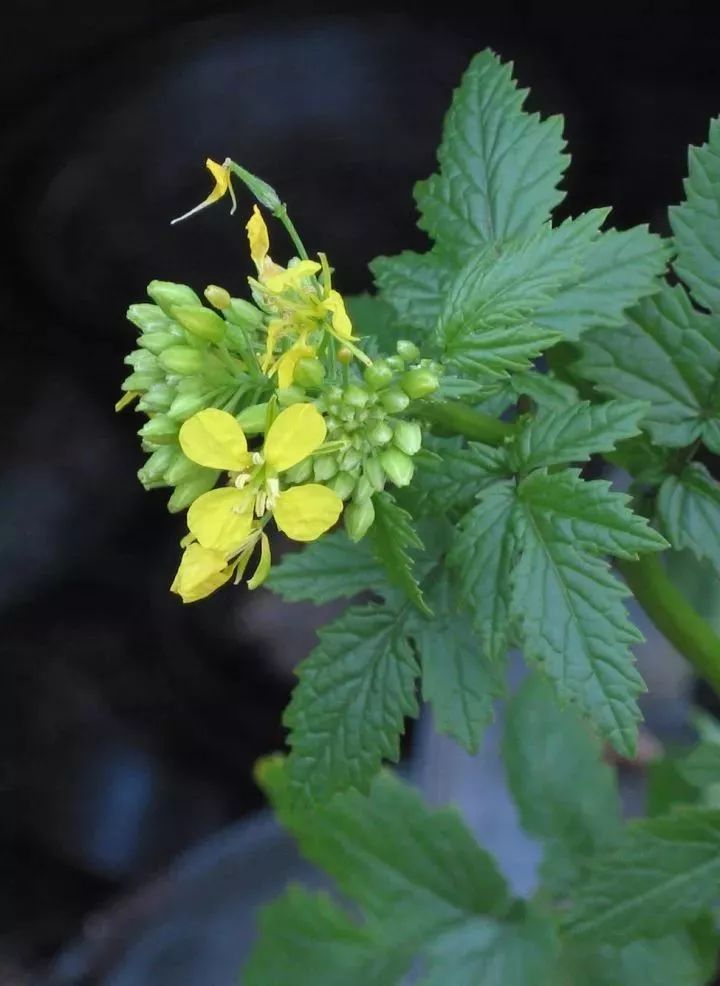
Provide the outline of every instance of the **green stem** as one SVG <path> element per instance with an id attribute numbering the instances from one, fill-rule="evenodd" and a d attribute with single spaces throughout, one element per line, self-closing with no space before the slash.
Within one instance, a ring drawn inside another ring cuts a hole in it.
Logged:
<path id="1" fill-rule="evenodd" d="M 617 564 L 636 598 L 657 628 L 693 666 L 700 676 L 707 680 L 718 694 L 720 694 L 720 638 L 713 629 L 696 611 L 670 580 L 659 557 L 655 555 L 644 555 L 636 562 L 622 561 Z"/>
<path id="2" fill-rule="evenodd" d="M 308 260 L 308 255 L 304 245 L 293 223 L 288 214 L 286 205 L 283 204 L 272 213 L 283 225 L 291 238 L 300 258 L 304 260 Z"/>
<path id="3" fill-rule="evenodd" d="M 514 431 L 513 425 L 476 410 L 459 401 L 428 401 L 418 405 L 422 417 L 432 425 L 434 430 L 441 434 L 458 435 L 493 446 L 500 446 Z"/>

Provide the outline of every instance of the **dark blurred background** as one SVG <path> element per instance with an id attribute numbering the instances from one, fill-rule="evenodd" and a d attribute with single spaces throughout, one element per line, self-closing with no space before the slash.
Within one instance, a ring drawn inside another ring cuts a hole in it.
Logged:
<path id="1" fill-rule="evenodd" d="M 313 626 L 325 614 L 283 610 L 269 598 L 230 591 L 186 609 L 169 592 L 182 520 L 167 515 L 163 493 L 145 494 L 134 476 L 142 461 L 135 433 L 140 419 L 112 412 L 133 335 L 123 313 L 152 277 L 188 282 L 199 290 L 214 281 L 241 295 L 248 268 L 243 227 L 249 200 L 232 220 L 223 204 L 176 228 L 168 222 L 207 194 L 204 157 L 233 157 L 278 187 L 311 249 L 327 251 L 345 293 L 368 289 L 367 263 L 373 256 L 425 245 L 414 225 L 412 182 L 431 173 L 444 110 L 472 53 L 488 45 L 515 62 L 520 81 L 532 88 L 531 106 L 545 114 L 564 112 L 572 160 L 563 215 L 610 203 L 618 226 L 647 222 L 666 233 L 665 207 L 680 198 L 688 144 L 704 141 L 709 117 L 720 112 L 720 16 L 685 3 L 559 8 L 504 3 L 424 13 L 416 4 L 347 6 L 136 0 L 89 5 L 16 0 L 5 8 L 1 79 L 0 206 L 4 229 L 0 313 L 5 435 L 1 489 L 0 661 L 0 984 L 31 982 L 68 943 L 155 881 L 178 852 L 257 810 L 261 802 L 250 775 L 254 758 L 283 744 L 280 715 L 292 683 L 291 666 L 311 645 Z"/>

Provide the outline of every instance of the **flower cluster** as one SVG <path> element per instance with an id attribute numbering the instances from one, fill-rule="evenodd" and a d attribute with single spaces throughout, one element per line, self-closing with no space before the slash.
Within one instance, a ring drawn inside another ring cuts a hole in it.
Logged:
<path id="1" fill-rule="evenodd" d="M 243 578 L 256 551 L 260 553 L 248 587 L 260 586 L 270 570 L 271 552 L 266 528 L 271 518 L 279 530 L 295 541 L 313 541 L 331 528 L 343 514 L 350 538 L 361 539 L 374 521 L 373 496 L 387 485 L 407 486 L 413 474 L 413 457 L 421 447 L 421 426 L 407 416 L 412 400 L 429 395 L 438 385 L 436 368 L 409 342 L 398 343 L 396 355 L 372 362 L 359 346 L 341 294 L 332 287 L 331 270 L 324 254 L 311 261 L 274 190 L 232 163 L 207 162 L 216 184 L 209 196 L 186 217 L 229 194 L 236 206 L 230 176 L 232 168 L 287 227 L 299 253 L 284 268 L 271 258 L 268 228 L 256 205 L 246 226 L 255 275 L 248 278 L 252 302 L 232 297 L 225 289 L 212 285 L 205 292 L 208 308 L 188 286 L 153 280 L 147 289 L 153 304 L 131 305 L 127 316 L 140 330 L 137 349 L 126 359 L 133 371 L 124 383 L 119 409 L 137 398 L 136 409 L 149 417 L 139 433 L 148 458 L 138 475 L 145 488 L 175 487 L 168 504 L 172 512 L 187 509 L 188 534 L 181 543 L 184 551 L 172 588 L 186 603 L 205 597 L 232 578 Z"/>

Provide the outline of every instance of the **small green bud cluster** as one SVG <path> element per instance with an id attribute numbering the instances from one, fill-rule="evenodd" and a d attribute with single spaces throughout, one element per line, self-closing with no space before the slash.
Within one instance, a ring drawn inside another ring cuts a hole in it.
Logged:
<path id="1" fill-rule="evenodd" d="M 254 342 L 263 321 L 263 315 L 249 303 L 233 298 L 222 288 L 210 286 L 205 293 L 207 299 L 222 315 L 207 307 L 189 286 L 155 280 L 146 289 L 154 304 L 144 303 L 130 305 L 127 318 L 140 330 L 137 347 L 124 361 L 133 369 L 122 385 L 123 391 L 140 393 L 137 409 L 149 418 L 139 431 L 143 448 L 150 456 L 137 475 L 145 488 L 175 487 L 168 506 L 172 512 L 183 510 L 202 493 L 212 488 L 218 477 L 218 472 L 197 465 L 185 457 L 178 444 L 178 434 L 183 421 L 208 406 L 222 407 L 252 385 L 243 358 Z"/>

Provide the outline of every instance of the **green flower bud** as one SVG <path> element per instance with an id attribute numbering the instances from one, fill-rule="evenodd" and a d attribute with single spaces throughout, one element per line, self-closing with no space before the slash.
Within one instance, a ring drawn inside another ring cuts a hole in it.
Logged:
<path id="1" fill-rule="evenodd" d="M 165 445 L 157 449 L 149 456 L 144 465 L 137 473 L 139 480 L 145 489 L 149 489 L 167 485 L 164 476 L 167 469 L 171 467 L 178 455 L 182 455 L 180 449 L 174 445 Z"/>
<path id="2" fill-rule="evenodd" d="M 380 453 L 379 459 L 382 466 L 391 482 L 400 487 L 409 485 L 413 475 L 414 470 L 414 466 L 411 458 L 403 452 L 396 448 L 389 448 Z"/>
<path id="3" fill-rule="evenodd" d="M 184 305 L 201 305 L 201 300 L 191 288 L 185 285 L 164 281 L 152 280 L 147 288 L 147 293 L 160 307 L 166 315 L 172 316 L 171 310 L 173 306 Z"/>
<path id="4" fill-rule="evenodd" d="M 127 365 L 131 366 L 135 371 L 148 373 L 159 372 L 162 376 L 156 356 L 144 349 L 138 349 L 132 351 L 124 357 L 123 362 Z"/>
<path id="5" fill-rule="evenodd" d="M 393 436 L 393 431 L 389 424 L 385 420 L 381 420 L 370 429 L 367 434 L 371 443 L 376 446 L 388 444 L 391 440 Z"/>
<path id="6" fill-rule="evenodd" d="M 247 330 L 252 331 L 258 328 L 263 322 L 263 314 L 258 308 L 249 302 L 243 299 L 231 298 L 230 305 L 225 311 L 225 317 L 229 322 Z"/>
<path id="7" fill-rule="evenodd" d="M 236 416 L 238 421 L 246 435 L 257 435 L 263 433 L 265 429 L 267 417 L 268 402 L 250 406 L 246 408 Z"/>
<path id="8" fill-rule="evenodd" d="M 278 402 L 281 406 L 286 407 L 296 403 L 302 402 L 306 400 L 306 396 L 305 391 L 300 387 L 294 385 L 288 388 L 276 390 L 276 394 Z"/>
<path id="9" fill-rule="evenodd" d="M 296 365 L 294 370 L 293 379 L 296 384 L 308 389 L 318 389 L 322 386 L 325 376 L 325 368 L 319 359 L 306 357 L 299 360 Z"/>
<path id="10" fill-rule="evenodd" d="M 321 455 L 314 459 L 313 464 L 313 471 L 314 479 L 318 482 L 325 482 L 335 476 L 338 471 L 338 463 L 336 457 L 330 454 Z"/>
<path id="11" fill-rule="evenodd" d="M 415 344 L 407 340 L 399 340 L 396 345 L 397 353 L 405 363 L 416 361 L 420 355 L 420 350 Z"/>
<path id="12" fill-rule="evenodd" d="M 295 465 L 285 472 L 284 476 L 290 484 L 295 485 L 307 482 L 311 477 L 313 473 L 313 462 L 312 458 L 308 457 Z"/>
<path id="13" fill-rule="evenodd" d="M 350 384 L 344 391 L 343 396 L 343 400 L 345 404 L 353 408 L 364 408 L 368 401 L 369 395 L 367 391 L 363 388 L 354 384 Z"/>
<path id="14" fill-rule="evenodd" d="M 204 295 L 208 303 L 219 310 L 223 310 L 229 308 L 232 300 L 229 292 L 225 289 L 216 285 L 209 285 L 205 288 Z"/>
<path id="15" fill-rule="evenodd" d="M 199 496 L 213 488 L 219 475 L 219 471 L 207 469 L 203 469 L 203 474 L 184 481 L 178 484 L 168 502 L 168 510 L 172 513 L 177 513 L 189 507 Z"/>
<path id="16" fill-rule="evenodd" d="M 157 376 L 155 373 L 141 372 L 134 372 L 127 377 L 121 384 L 122 391 L 132 391 L 145 392 L 157 382 Z"/>
<path id="17" fill-rule="evenodd" d="M 346 500 L 352 493 L 354 489 L 356 481 L 356 477 L 348 472 L 338 472 L 328 485 L 341 499 Z"/>
<path id="18" fill-rule="evenodd" d="M 422 431 L 419 424 L 414 421 L 400 420 L 396 425 L 393 440 L 394 444 L 402 451 L 410 456 L 414 456 L 420 449 L 422 442 Z"/>
<path id="19" fill-rule="evenodd" d="M 386 362 L 393 372 L 401 372 L 405 370 L 405 363 L 401 356 L 397 355 L 394 355 L 387 357 Z"/>
<path id="20" fill-rule="evenodd" d="M 175 396 L 175 390 L 163 381 L 153 384 L 142 397 L 137 406 L 139 410 L 146 412 L 153 412 L 166 411 L 170 406 Z"/>
<path id="21" fill-rule="evenodd" d="M 232 173 L 237 176 L 243 181 L 259 203 L 269 210 L 274 213 L 283 208 L 282 204 L 275 190 L 269 184 L 237 164 L 233 163 Z"/>
<path id="22" fill-rule="evenodd" d="M 374 522 L 375 516 L 375 512 L 372 499 L 368 498 L 361 501 L 349 504 L 344 511 L 344 522 L 347 533 L 351 541 L 358 542 L 367 532 Z"/>
<path id="23" fill-rule="evenodd" d="M 207 404 L 207 400 L 206 395 L 202 394 L 198 395 L 194 394 L 178 394 L 174 399 L 167 412 L 170 417 L 180 422 L 184 421 L 199 411 L 205 408 Z"/>
<path id="24" fill-rule="evenodd" d="M 331 404 L 339 404 L 343 396 L 343 392 L 341 388 L 336 385 L 332 385 L 326 390 L 325 397 L 328 402 L 328 406 L 332 410 Z"/>
<path id="25" fill-rule="evenodd" d="M 363 374 L 365 381 L 371 389 L 376 391 L 385 388 L 392 382 L 394 374 L 392 370 L 385 361 L 377 361 L 364 369 Z"/>
<path id="26" fill-rule="evenodd" d="M 368 478 L 364 475 L 361 475 L 356 482 L 353 498 L 355 502 L 360 503 L 371 498 L 374 492 L 374 489 Z"/>
<path id="27" fill-rule="evenodd" d="M 142 428 L 138 431 L 138 435 L 144 440 L 156 445 L 160 445 L 174 443 L 179 429 L 179 423 L 164 414 L 158 414 L 145 423 Z"/>
<path id="28" fill-rule="evenodd" d="M 178 334 L 169 331 L 167 332 L 154 332 L 146 335 L 142 335 L 138 340 L 138 345 L 153 354 L 157 355 L 169 346 L 178 344 L 180 340 Z"/>
<path id="29" fill-rule="evenodd" d="M 198 476 L 204 474 L 206 470 L 188 458 L 181 452 L 174 458 L 171 464 L 166 470 L 164 476 L 167 483 L 171 486 L 176 486 L 185 481 Z"/>
<path id="30" fill-rule="evenodd" d="M 180 325 L 194 336 L 205 341 L 217 344 L 224 338 L 226 327 L 225 321 L 213 311 L 203 306 L 184 305 L 186 306 L 173 306 L 171 310 L 173 316 Z"/>
<path id="31" fill-rule="evenodd" d="M 383 468 L 378 458 L 373 456 L 366 461 L 364 468 L 364 474 L 374 489 L 379 492 L 383 490 L 386 482 L 386 476 Z"/>
<path id="32" fill-rule="evenodd" d="M 159 306 L 146 303 L 131 304 L 127 311 L 127 317 L 130 322 L 140 329 L 142 333 L 163 332 L 168 331 L 172 325 L 172 321 Z"/>
<path id="33" fill-rule="evenodd" d="M 429 370 L 420 368 L 414 368 L 404 373 L 400 379 L 400 385 L 405 393 L 412 399 L 419 399 L 433 393 L 439 387 L 439 380 L 437 376 Z"/>
<path id="34" fill-rule="evenodd" d="M 407 394 L 402 390 L 397 387 L 392 387 L 385 391 L 380 396 L 381 402 L 386 411 L 393 413 L 397 413 L 406 409 L 410 400 Z"/>
<path id="35" fill-rule="evenodd" d="M 358 449 L 351 447 L 340 454 L 339 459 L 340 467 L 345 471 L 351 472 L 355 471 L 362 461 L 363 456 Z"/>
<path id="36" fill-rule="evenodd" d="M 178 345 L 166 348 L 158 357 L 163 367 L 169 372 L 184 375 L 197 375 L 204 369 L 205 359 L 203 353 L 188 346 Z"/>
<path id="37" fill-rule="evenodd" d="M 201 378 L 189 376 L 178 379 L 174 389 L 179 394 L 192 394 L 199 395 L 207 392 L 207 383 Z"/>

